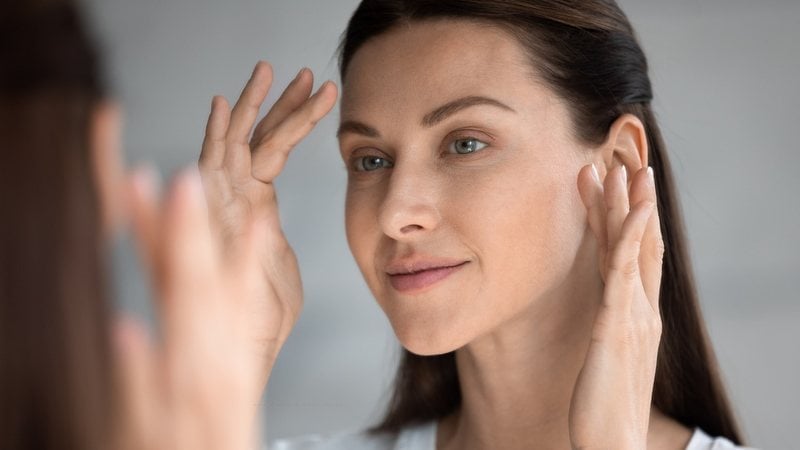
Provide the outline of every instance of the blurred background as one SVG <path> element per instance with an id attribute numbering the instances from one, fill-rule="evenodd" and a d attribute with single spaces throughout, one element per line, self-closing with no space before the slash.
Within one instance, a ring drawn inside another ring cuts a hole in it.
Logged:
<path id="1" fill-rule="evenodd" d="M 771 449 L 800 448 L 797 439 L 800 398 L 800 306 L 797 283 L 800 272 L 800 149 L 797 143 L 800 65 L 800 2 L 769 0 L 622 0 L 621 5 L 636 27 L 651 63 L 657 113 L 667 141 L 682 200 L 705 318 L 726 380 L 750 443 Z M 318 80 L 337 79 L 335 49 L 357 0 L 230 0 L 83 0 L 98 35 L 104 42 L 111 86 L 126 111 L 126 146 L 129 163 L 153 162 L 165 176 L 197 159 L 212 95 L 221 94 L 234 101 L 258 58 L 272 62 L 276 81 L 267 103 L 271 104 L 303 65 L 312 68 Z M 306 309 L 282 352 L 270 382 L 264 413 L 268 438 L 362 428 L 375 422 L 382 410 L 400 349 L 382 312 L 371 297 L 346 246 L 343 214 L 346 174 L 334 135 L 339 116 L 334 112 L 294 152 L 277 182 L 283 226 L 299 258 L 306 295 Z M 116 255 L 118 287 L 126 308 L 145 314 L 147 294 L 128 244 L 121 242 Z"/>

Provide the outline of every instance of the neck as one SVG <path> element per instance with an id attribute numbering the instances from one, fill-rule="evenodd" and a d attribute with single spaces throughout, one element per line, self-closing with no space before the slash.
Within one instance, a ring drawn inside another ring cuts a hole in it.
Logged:
<path id="1" fill-rule="evenodd" d="M 524 311 L 492 332 L 477 339 L 456 351 L 456 361 L 462 398 L 461 410 L 442 420 L 437 431 L 437 448 L 444 449 L 572 449 L 569 437 L 569 410 L 574 386 L 585 359 L 598 306 L 602 300 L 603 284 L 592 257 L 578 257 L 584 267 L 576 267 L 560 286 L 536 301 Z M 647 440 L 649 449 L 673 449 L 685 447 L 693 431 L 652 407 Z"/>
<path id="2" fill-rule="evenodd" d="M 462 395 L 462 408 L 456 419 L 452 438 L 460 442 L 458 448 L 569 448 L 568 418 L 571 396 L 589 344 L 594 316 L 602 294 L 602 282 L 598 275 L 579 284 L 569 279 L 556 291 L 536 303 L 494 332 L 477 339 L 455 353 Z"/>

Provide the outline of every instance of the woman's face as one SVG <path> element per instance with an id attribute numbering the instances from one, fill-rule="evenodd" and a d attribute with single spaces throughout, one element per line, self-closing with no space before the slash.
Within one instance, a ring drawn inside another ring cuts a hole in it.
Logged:
<path id="1" fill-rule="evenodd" d="M 524 49 L 505 31 L 476 22 L 444 20 L 401 26 L 364 44 L 353 57 L 343 88 L 340 139 L 341 154 L 349 170 L 346 204 L 346 227 L 349 246 L 366 281 L 404 347 L 417 354 L 439 354 L 457 349 L 526 311 L 532 311 L 567 280 L 586 229 L 586 215 L 576 187 L 577 174 L 591 154 L 573 137 L 566 106 L 549 88 L 537 80 Z M 419 271 L 428 267 L 456 266 L 448 269 Z M 413 270 L 417 275 L 389 275 Z"/>

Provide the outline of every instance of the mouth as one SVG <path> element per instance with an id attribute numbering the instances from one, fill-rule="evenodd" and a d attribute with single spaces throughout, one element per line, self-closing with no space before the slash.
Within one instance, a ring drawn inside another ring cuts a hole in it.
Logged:
<path id="1" fill-rule="evenodd" d="M 406 293 L 417 293 L 445 279 L 465 266 L 470 261 L 466 261 L 459 264 L 448 266 L 427 268 L 427 269 L 404 273 L 388 274 L 392 287 L 399 292 Z"/>

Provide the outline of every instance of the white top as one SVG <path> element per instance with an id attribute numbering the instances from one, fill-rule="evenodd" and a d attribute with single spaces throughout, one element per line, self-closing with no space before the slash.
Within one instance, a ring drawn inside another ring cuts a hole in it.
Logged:
<path id="1" fill-rule="evenodd" d="M 363 432 L 342 432 L 326 437 L 315 435 L 309 435 L 296 438 L 276 440 L 271 443 L 267 450 L 436 450 L 436 421 L 429 422 L 429 423 L 405 429 L 397 435 L 388 435 L 371 436 Z M 712 450 L 746 449 L 756 450 L 749 447 L 740 447 L 735 445 L 729 440 L 723 437 L 712 438 L 698 427 L 694 432 L 685 450 Z"/>

